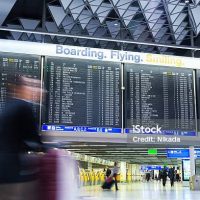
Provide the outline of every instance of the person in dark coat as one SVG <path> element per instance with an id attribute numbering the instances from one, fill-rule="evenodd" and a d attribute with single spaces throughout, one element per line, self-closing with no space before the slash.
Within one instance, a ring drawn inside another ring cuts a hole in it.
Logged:
<path id="1" fill-rule="evenodd" d="M 175 167 L 171 168 L 170 167 L 168 175 L 170 179 L 171 187 L 174 186 L 175 176 Z"/>
<path id="2" fill-rule="evenodd" d="M 166 184 L 168 174 L 166 166 L 164 166 L 164 168 L 162 172 L 162 176 L 161 174 L 162 179 L 163 183 L 162 181 L 164 187 Z"/>
<path id="3" fill-rule="evenodd" d="M 39 99 L 40 90 L 38 86 L 39 86 L 39 82 L 35 81 L 32 79 L 18 75 L 14 75 L 9 81 L 9 87 L 10 97 L 6 104 L 5 108 L 0 117 L 0 188 L 1 200 L 14 199 L 12 200 L 19 199 L 21 200 L 26 199 L 35 199 L 34 196 L 33 181 L 37 180 L 36 179 L 37 175 L 34 169 L 30 170 L 26 169 L 25 164 L 21 159 L 25 152 L 29 151 L 38 150 L 42 149 L 42 145 L 38 131 L 38 127 L 36 121 L 32 108 L 33 101 L 31 101 L 34 94 L 35 100 Z"/>
<path id="4" fill-rule="evenodd" d="M 146 177 L 147 182 L 149 182 L 151 177 L 149 170 L 148 172 L 147 170 Z"/>
<path id="5" fill-rule="evenodd" d="M 107 168 L 106 173 L 106 178 L 110 177 L 110 176 L 112 172 L 110 168 Z"/>

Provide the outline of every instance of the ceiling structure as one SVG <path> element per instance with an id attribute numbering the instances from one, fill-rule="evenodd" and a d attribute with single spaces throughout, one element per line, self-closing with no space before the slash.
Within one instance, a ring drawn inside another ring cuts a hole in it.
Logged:
<path id="1" fill-rule="evenodd" d="M 173 159 L 168 159 L 167 156 L 166 147 L 164 148 L 160 146 L 152 145 L 153 146 L 148 148 L 140 147 L 134 147 L 136 146 L 130 144 L 110 143 L 98 143 L 92 142 L 94 143 L 78 142 L 69 142 L 67 143 L 61 143 L 57 146 L 60 148 L 66 149 L 72 152 L 78 153 L 94 157 L 101 158 L 106 160 L 117 161 L 123 161 L 134 164 L 148 165 L 176 165 L 181 162 L 181 160 Z M 150 148 L 156 148 L 157 150 L 157 155 L 148 155 L 148 149 Z M 198 158 L 196 164 L 200 165 L 200 161 Z M 171 148 L 174 149 L 174 147 Z"/>
<path id="2" fill-rule="evenodd" d="M 192 56 L 191 51 L 181 50 L 171 48 L 146 45 L 141 45 L 140 42 L 182 46 L 195 46 L 200 48 L 200 19 L 199 15 L 200 9 L 200 0 L 36 0 L 32 1 L 26 0 L 0 0 L 0 38 L 17 40 L 41 42 L 92 47 L 98 48 L 121 49 L 130 51 L 145 52 L 179 55 Z M 121 43 L 115 40 L 124 40 L 127 42 Z M 106 40 L 95 40 L 92 38 L 101 38 Z M 130 40 L 138 44 L 129 44 Z M 48 32 L 55 33 L 48 36 Z M 46 32 L 45 36 L 38 33 L 42 33 Z M 24 31 L 36 31 L 34 33 Z M 78 38 L 83 35 L 86 38 Z M 1 29 L 5 27 L 7 31 Z M 198 56 L 197 52 L 194 56 Z M 65 37 L 67 35 L 72 37 Z M 22 32 L 16 31 L 21 30 Z"/>

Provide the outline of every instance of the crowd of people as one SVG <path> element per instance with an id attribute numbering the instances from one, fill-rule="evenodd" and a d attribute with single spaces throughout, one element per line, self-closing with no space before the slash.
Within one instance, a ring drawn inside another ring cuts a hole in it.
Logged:
<path id="1" fill-rule="evenodd" d="M 162 181 L 163 186 L 166 186 L 167 179 L 169 178 L 171 187 L 175 186 L 174 185 L 174 182 L 180 182 L 181 180 L 181 179 L 180 175 L 176 169 L 175 171 L 175 167 L 167 168 L 165 165 L 164 168 L 161 170 L 159 170 L 159 173 L 155 175 L 155 178 L 153 175 L 152 179 L 156 179 L 154 180 L 159 181 L 163 180 Z M 145 179 L 148 183 L 150 180 L 152 175 L 151 174 L 148 170 L 145 175 Z"/>

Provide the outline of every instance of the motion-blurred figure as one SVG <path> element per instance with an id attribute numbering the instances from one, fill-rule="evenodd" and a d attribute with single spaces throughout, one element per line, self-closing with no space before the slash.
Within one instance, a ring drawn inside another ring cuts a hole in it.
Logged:
<path id="1" fill-rule="evenodd" d="M 162 173 L 160 169 L 158 175 L 158 180 L 160 181 L 162 177 Z"/>
<path id="2" fill-rule="evenodd" d="M 179 182 L 180 182 L 180 174 L 176 171 L 175 175 L 176 173 L 176 181 Z"/>
<path id="3" fill-rule="evenodd" d="M 171 168 L 170 167 L 168 175 L 170 179 L 171 187 L 174 186 L 175 176 L 175 167 Z"/>
<path id="4" fill-rule="evenodd" d="M 164 166 L 164 168 L 162 172 L 162 176 L 161 174 L 162 179 L 163 183 L 162 181 L 164 187 L 166 184 L 168 174 L 166 166 Z"/>
<path id="5" fill-rule="evenodd" d="M 117 176 L 119 172 L 119 168 L 117 162 L 114 163 L 114 168 L 112 170 L 112 174 L 114 178 L 115 184 L 115 189 L 118 190 L 119 190 L 118 187 L 118 183 L 117 185 L 118 179 L 117 181 Z"/>
<path id="6" fill-rule="evenodd" d="M 26 162 L 21 161 L 25 158 L 26 152 L 30 151 L 34 151 L 41 150 L 42 145 L 38 131 L 37 123 L 32 110 L 32 103 L 39 103 L 40 95 L 40 81 L 20 75 L 14 75 L 9 77 L 8 86 L 10 97 L 6 103 L 6 106 L 4 110 L 1 115 L 0 124 L 0 200 L 36 200 L 38 194 L 36 185 L 37 185 L 36 178 L 37 180 L 37 170 L 32 166 L 30 164 L 26 158 Z"/>
<path id="7" fill-rule="evenodd" d="M 158 181 L 158 175 L 156 173 L 155 178 L 155 180 Z"/>
<path id="8" fill-rule="evenodd" d="M 65 151 L 56 149 L 50 149 L 46 155 L 42 157 L 40 169 L 40 173 L 39 184 L 40 188 L 39 189 L 40 196 L 39 200 L 75 200 L 80 197 L 78 197 L 77 177 L 77 164 L 73 158 L 69 154 L 67 155 Z"/>
<path id="9" fill-rule="evenodd" d="M 151 176 L 149 171 L 147 171 L 146 176 L 146 181 L 149 182 L 150 180 L 150 178 Z"/>

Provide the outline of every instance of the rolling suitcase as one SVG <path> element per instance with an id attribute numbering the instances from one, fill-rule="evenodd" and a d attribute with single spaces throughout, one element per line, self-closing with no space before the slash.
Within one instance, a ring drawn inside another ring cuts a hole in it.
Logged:
<path id="1" fill-rule="evenodd" d="M 112 177 L 108 177 L 104 183 L 103 182 L 102 189 L 111 189 L 112 185 L 113 187 L 114 181 Z"/>

